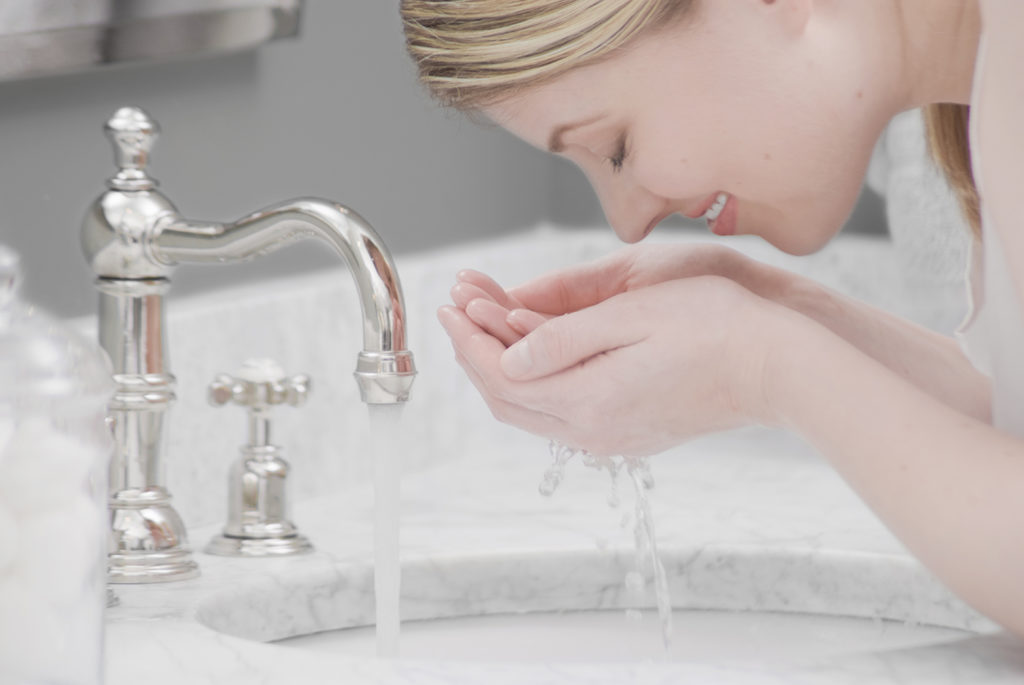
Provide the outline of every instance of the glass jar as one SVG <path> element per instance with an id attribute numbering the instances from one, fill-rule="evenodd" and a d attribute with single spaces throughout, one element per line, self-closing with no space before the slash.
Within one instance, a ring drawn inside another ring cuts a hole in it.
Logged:
<path id="1" fill-rule="evenodd" d="M 106 602 L 107 477 L 113 445 L 105 419 L 113 387 L 109 363 L 97 346 L 18 298 L 19 267 L 16 253 L 0 245 L 0 683 L 45 683 L 65 685 L 96 685 L 102 681 L 103 615 Z"/>

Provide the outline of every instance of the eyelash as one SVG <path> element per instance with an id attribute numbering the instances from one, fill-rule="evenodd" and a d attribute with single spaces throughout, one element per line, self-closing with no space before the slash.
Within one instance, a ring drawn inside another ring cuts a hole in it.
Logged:
<path id="1" fill-rule="evenodd" d="M 619 140 L 616 154 L 608 159 L 612 167 L 613 174 L 621 171 L 625 160 L 629 153 L 626 142 L 627 143 L 625 135 L 622 135 Z"/>

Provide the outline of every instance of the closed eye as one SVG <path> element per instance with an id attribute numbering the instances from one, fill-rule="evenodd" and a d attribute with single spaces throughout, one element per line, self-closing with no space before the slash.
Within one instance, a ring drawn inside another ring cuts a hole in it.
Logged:
<path id="1" fill-rule="evenodd" d="M 625 160 L 628 156 L 629 152 L 627 146 L 627 142 L 625 133 L 622 133 L 618 141 L 615 154 L 613 156 L 608 158 L 608 160 L 611 164 L 613 173 L 617 173 L 621 171 Z"/>

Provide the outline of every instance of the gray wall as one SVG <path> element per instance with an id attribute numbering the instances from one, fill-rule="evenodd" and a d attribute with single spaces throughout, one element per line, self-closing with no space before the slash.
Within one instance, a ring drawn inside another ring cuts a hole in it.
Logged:
<path id="1" fill-rule="evenodd" d="M 61 315 L 91 312 L 96 307 L 91 278 L 80 252 L 78 230 L 82 214 L 114 170 L 110 146 L 101 129 L 117 106 L 133 104 L 146 108 L 161 124 L 163 133 L 152 156 L 152 174 L 184 216 L 229 221 L 274 202 L 301 195 L 318 195 L 349 204 L 373 224 L 396 254 L 531 226 L 545 217 L 551 160 L 495 129 L 489 129 L 433 105 L 415 82 L 413 66 L 404 52 L 396 0 L 307 0 L 299 38 L 268 43 L 257 51 L 210 59 L 108 68 L 82 74 L 0 84 L 0 241 L 17 249 L 24 258 L 27 297 Z M 252 263 L 227 267 L 182 267 L 175 273 L 175 295 L 264 275 L 332 266 L 339 260 L 318 244 L 296 245 Z"/>
<path id="2" fill-rule="evenodd" d="M 186 217 L 228 221 L 275 202 L 299 195 L 318 195 L 349 204 L 373 224 L 396 255 L 532 226 L 541 220 L 592 226 L 603 221 L 598 206 L 582 175 L 568 164 L 535 151 L 501 131 L 437 108 L 415 82 L 413 66 L 404 52 L 396 0 L 307 0 L 299 38 L 270 43 L 255 51 L 223 57 L 155 65 L 110 67 L 82 74 L 0 84 L 0 239 L 24 256 L 27 297 L 58 315 L 92 313 L 96 300 L 77 239 L 81 216 L 114 170 L 109 143 L 102 133 L 102 124 L 119 105 L 139 104 L 159 120 L 164 132 L 153 153 L 151 173 Z M 175 295 L 259 277 L 334 266 L 338 259 L 318 244 L 300 244 L 249 264 L 226 267 L 182 267 L 175 273 Z M 875 203 L 869 203 L 863 226 L 884 226 Z"/>

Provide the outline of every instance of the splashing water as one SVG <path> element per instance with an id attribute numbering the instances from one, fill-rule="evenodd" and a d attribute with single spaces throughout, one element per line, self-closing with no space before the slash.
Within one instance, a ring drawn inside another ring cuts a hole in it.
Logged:
<path id="1" fill-rule="evenodd" d="M 612 481 L 608 501 L 609 507 L 616 508 L 620 505 L 619 486 L 619 474 L 625 469 L 634 487 L 635 496 L 634 533 L 636 554 L 634 570 L 626 574 L 624 582 L 627 591 L 633 594 L 641 594 L 645 586 L 644 566 L 649 566 L 653 576 L 656 604 L 662 628 L 662 639 L 666 654 L 670 649 L 673 631 L 671 599 L 669 593 L 667 575 L 658 551 L 653 518 L 647 492 L 655 486 L 648 459 L 635 457 L 597 457 L 584 450 L 579 450 L 551 440 L 549 450 L 554 462 L 545 472 L 538 488 L 542 495 L 550 497 L 563 480 L 567 463 L 578 454 L 586 467 L 607 471 Z M 632 620 L 639 620 L 641 615 L 639 611 L 629 610 L 626 615 Z M 624 524 L 629 520 L 624 517 Z"/>
<path id="2" fill-rule="evenodd" d="M 563 479 L 566 465 L 571 458 L 577 454 L 577 450 L 551 440 L 549 444 L 549 451 L 553 459 L 553 463 L 545 472 L 538 489 L 543 496 L 550 497 L 558 487 Z"/>
<path id="3" fill-rule="evenodd" d="M 673 629 L 672 622 L 672 609 L 666 571 L 658 552 L 654 524 L 649 500 L 644 493 L 654 485 L 647 460 L 638 460 L 636 464 L 627 463 L 627 470 L 633 482 L 636 493 L 636 522 L 635 529 L 638 566 L 645 550 L 653 573 L 655 584 L 655 595 L 658 613 L 662 626 L 663 645 L 666 651 L 670 649 Z"/>

